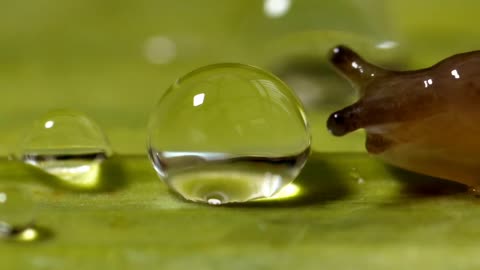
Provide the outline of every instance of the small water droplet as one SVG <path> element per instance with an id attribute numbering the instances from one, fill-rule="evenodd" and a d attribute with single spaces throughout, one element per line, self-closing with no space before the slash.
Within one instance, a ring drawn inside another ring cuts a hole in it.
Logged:
<path id="1" fill-rule="evenodd" d="M 10 241 L 19 242 L 31 242 L 40 240 L 45 239 L 48 235 L 45 231 L 36 226 L 35 224 L 31 223 L 21 226 L 13 226 L 3 221 L 0 221 L 0 238 Z"/>
<path id="2" fill-rule="evenodd" d="M 28 242 L 35 241 L 44 236 L 43 230 L 38 228 L 34 223 L 28 221 L 34 220 L 35 209 L 31 194 L 23 192 L 25 191 L 14 186 L 5 186 L 7 185 L 1 187 L 0 194 L 0 200 L 2 201 L 0 204 L 0 240 L 3 239 L 10 241 L 21 242 Z M 10 224 L 26 224 L 24 225 L 12 225 Z"/>
<path id="3" fill-rule="evenodd" d="M 45 115 L 35 122 L 33 126 L 22 141 L 16 154 L 17 158 L 63 180 L 67 183 L 80 188 L 95 188 L 98 184 L 98 176 L 100 169 L 100 165 L 111 153 L 111 149 L 105 135 L 98 126 L 91 119 L 80 113 L 64 110 L 50 112 Z"/>
<path id="4" fill-rule="evenodd" d="M 178 80 L 162 97 L 151 116 L 149 127 L 149 155 L 156 171 L 168 186 L 188 200 L 210 203 L 218 203 L 243 202 L 254 199 L 271 197 L 296 178 L 305 163 L 310 152 L 310 135 L 303 107 L 293 92 L 281 81 L 273 75 L 260 69 L 239 64 L 218 64 L 201 68 L 190 73 Z M 211 194 L 222 194 L 221 198 L 215 197 Z"/>

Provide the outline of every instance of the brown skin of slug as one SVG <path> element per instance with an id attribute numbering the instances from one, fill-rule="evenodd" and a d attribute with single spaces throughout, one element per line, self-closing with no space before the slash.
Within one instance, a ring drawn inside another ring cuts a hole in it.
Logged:
<path id="1" fill-rule="evenodd" d="M 360 94 L 359 100 L 354 104 L 332 114 L 327 121 L 328 128 L 335 136 L 341 136 L 363 127 L 367 133 L 366 147 L 369 152 L 394 165 L 409 170 L 462 183 L 479 190 L 480 184 L 480 51 L 465 53 L 452 56 L 429 68 L 420 70 L 403 72 L 386 70 L 368 63 L 347 47 L 339 46 L 332 50 L 330 60 L 337 70 L 350 81 Z"/>

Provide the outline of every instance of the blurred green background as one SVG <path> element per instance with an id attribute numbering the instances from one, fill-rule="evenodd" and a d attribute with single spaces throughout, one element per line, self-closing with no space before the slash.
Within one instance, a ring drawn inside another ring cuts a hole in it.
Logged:
<path id="1" fill-rule="evenodd" d="M 52 232 L 52 238 L 43 242 L 28 244 L 0 242 L 0 269 L 117 269 L 138 267 L 157 269 L 322 269 L 385 269 L 426 268 L 447 269 L 475 268 L 479 266 L 477 237 L 480 215 L 476 199 L 465 194 L 463 186 L 391 169 L 364 153 L 364 139 L 361 131 L 342 138 L 333 138 L 325 129 L 327 114 L 355 100 L 355 94 L 348 84 L 333 72 L 325 58 L 330 48 L 338 44 L 347 44 L 371 61 L 390 68 L 407 69 L 427 67 L 452 54 L 480 48 L 480 29 L 477 24 L 480 2 L 471 0 L 448 1 L 442 0 L 413 1 L 349 0 L 328 1 L 306 0 L 191 0 L 187 1 L 67 0 L 20 0 L 0 2 L 0 155 L 12 152 L 21 134 L 27 132 L 32 121 L 51 109 L 66 108 L 82 111 L 97 121 L 110 139 L 114 150 L 121 155 L 107 162 L 102 176 L 109 189 L 92 192 L 79 192 L 54 184 L 55 180 L 14 162 L 0 161 L 0 190 L 13 196 L 21 194 L 33 201 L 33 210 L 20 204 L 11 206 L 2 215 L 22 221 L 31 216 Z M 292 201 L 227 208 L 214 208 L 185 202 L 172 195 L 158 180 L 145 155 L 146 124 L 156 101 L 175 79 L 197 67 L 218 62 L 238 62 L 255 65 L 277 74 L 294 89 L 305 103 L 312 130 L 314 153 L 297 183 L 303 190 L 303 195 Z"/>
<path id="2" fill-rule="evenodd" d="M 3 2 L 0 11 L 0 88 L 3 94 L 0 100 L 0 154 L 6 154 L 17 142 L 18 135 L 25 131 L 35 118 L 51 109 L 68 108 L 84 112 L 99 122 L 111 140 L 115 150 L 120 153 L 143 153 L 145 146 L 145 130 L 149 113 L 164 90 L 179 77 L 197 67 L 218 62 L 238 62 L 255 65 L 273 72 L 287 81 L 301 96 L 310 111 L 327 111 L 347 104 L 355 95 L 347 84 L 332 72 L 325 59 L 328 49 L 340 43 L 349 45 L 374 62 L 397 68 L 414 68 L 427 66 L 454 53 L 478 48 L 480 41 L 476 19 L 478 5 L 476 1 L 387 1 L 365 0 L 314 1 L 300 0 L 287 1 L 288 10 L 280 10 L 285 1 L 279 0 L 280 12 L 275 10 L 275 1 L 248 0 L 156 1 L 110 1 L 21 0 Z M 362 150 L 364 146 L 337 141 L 324 132 L 324 116 L 313 115 L 311 126 L 318 135 L 314 137 L 314 146 L 325 151 L 341 151 Z"/>

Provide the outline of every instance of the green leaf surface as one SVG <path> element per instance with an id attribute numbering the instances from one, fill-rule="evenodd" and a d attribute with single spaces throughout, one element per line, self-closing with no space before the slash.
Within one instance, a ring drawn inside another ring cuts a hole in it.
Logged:
<path id="1" fill-rule="evenodd" d="M 474 266 L 480 263 L 475 254 L 478 246 L 476 238 L 480 216 L 477 199 L 465 193 L 464 186 L 413 174 L 387 167 L 366 154 L 330 153 L 313 153 L 302 174 L 295 183 L 301 190 L 297 196 L 285 200 L 252 202 L 247 204 L 218 207 L 186 202 L 168 191 L 165 185 L 160 182 L 144 156 L 120 156 L 105 162 L 100 180 L 101 186 L 99 190 L 80 191 L 70 187 L 58 185 L 59 180 L 45 175 L 40 178 L 37 170 L 13 161 L 0 161 L 1 189 L 12 197 L 21 194 L 30 201 L 34 211 L 13 206 L 11 216 L 27 210 L 38 226 L 49 231 L 48 238 L 30 243 L 0 242 L 3 269 L 110 269 L 142 267 L 160 269 L 249 269 L 289 269 L 294 266 L 303 269 L 336 268 L 403 269 L 407 267 L 434 267 L 438 269 L 449 269 L 458 264 Z M 449 256 L 448 264 L 441 261 L 437 256 Z"/>

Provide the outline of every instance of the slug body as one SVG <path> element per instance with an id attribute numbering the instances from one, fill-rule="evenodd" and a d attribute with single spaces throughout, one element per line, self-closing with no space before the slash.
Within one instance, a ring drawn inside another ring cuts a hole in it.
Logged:
<path id="1" fill-rule="evenodd" d="M 405 169 L 466 184 L 473 190 L 479 190 L 480 184 L 480 51 L 469 52 L 452 56 L 426 69 L 402 72 L 386 70 L 368 63 L 351 50 L 343 46 L 338 46 L 331 52 L 330 61 L 342 75 L 346 77 L 360 93 L 360 98 L 356 103 L 334 113 L 329 117 L 327 125 L 332 134 L 341 136 L 363 127 L 367 132 L 366 145 L 367 151 L 378 156 L 387 162 Z"/>

